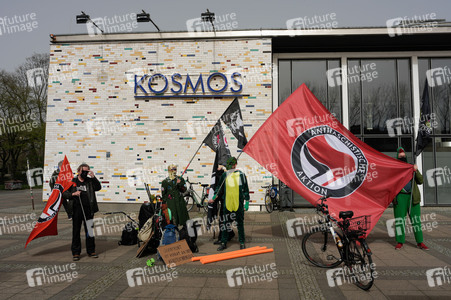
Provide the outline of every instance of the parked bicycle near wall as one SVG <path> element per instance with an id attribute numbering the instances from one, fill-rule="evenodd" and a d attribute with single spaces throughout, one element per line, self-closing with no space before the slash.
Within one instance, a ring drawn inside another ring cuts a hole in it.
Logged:
<path id="1" fill-rule="evenodd" d="M 271 185 L 263 186 L 261 187 L 266 189 L 265 196 L 265 204 L 266 210 L 270 213 L 275 209 L 280 209 L 280 201 L 278 189 L 277 190 L 278 185 L 277 184 L 273 184 Z"/>
<path id="2" fill-rule="evenodd" d="M 364 216 L 353 218 L 353 211 L 341 211 L 338 217 L 344 221 L 338 221 L 330 216 L 327 204 L 325 204 L 327 197 L 322 197 L 318 201 L 316 208 L 317 213 L 321 215 L 318 226 L 313 227 L 303 238 L 302 243 L 302 249 L 305 256 L 310 262 L 317 266 L 324 268 L 333 268 L 338 266 L 344 262 L 345 266 L 349 271 L 348 274 L 353 283 L 363 290 L 369 290 L 373 284 L 374 280 L 374 266 L 372 263 L 372 253 L 366 242 L 366 231 L 369 227 L 370 223 L 370 216 Z M 334 223 L 341 232 L 335 232 Z"/>
<path id="3" fill-rule="evenodd" d="M 209 184 L 203 184 L 199 182 L 195 183 L 189 181 L 188 177 L 186 181 L 189 185 L 189 186 L 187 190 L 184 194 L 185 204 L 186 202 L 187 211 L 191 211 L 193 207 L 195 203 L 199 209 L 202 208 L 206 213 L 208 209 L 208 190 Z M 203 188 L 201 197 L 193 188 L 193 184 L 199 185 Z"/>

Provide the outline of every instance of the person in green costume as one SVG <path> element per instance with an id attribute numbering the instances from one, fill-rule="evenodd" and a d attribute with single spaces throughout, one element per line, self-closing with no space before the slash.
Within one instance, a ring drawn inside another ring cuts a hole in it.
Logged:
<path id="1" fill-rule="evenodd" d="M 399 193 L 393 202 L 395 221 L 395 231 L 397 244 L 395 247 L 396 250 L 400 250 L 405 242 L 405 221 L 406 215 L 410 207 L 410 218 L 416 242 L 418 248 L 425 250 L 430 250 L 423 242 L 423 235 L 421 225 L 421 216 L 420 205 L 421 197 L 418 185 L 423 184 L 423 176 L 419 171 L 417 165 L 414 165 L 415 175 L 414 185 L 412 190 L 412 181 L 409 181 Z M 399 147 L 397 150 L 397 158 L 402 161 L 407 162 L 406 154 L 403 148 Z"/>
<path id="2" fill-rule="evenodd" d="M 170 209 L 174 224 L 178 226 L 180 225 L 185 226 L 189 216 L 183 196 L 183 194 L 186 190 L 185 181 L 183 178 L 176 175 L 177 171 L 177 166 L 173 164 L 168 166 L 168 170 L 169 176 L 162 181 L 161 189 L 162 193 L 162 198 L 163 204 L 167 204 L 168 208 Z"/>
<path id="3" fill-rule="evenodd" d="M 218 197 L 224 199 L 224 215 L 220 229 L 221 229 L 221 246 L 216 250 L 221 251 L 227 248 L 227 243 L 230 231 L 232 231 L 232 222 L 234 219 L 237 223 L 239 240 L 240 244 L 240 249 L 245 249 L 244 217 L 244 211 L 248 209 L 250 197 L 249 196 L 249 190 L 246 176 L 241 170 L 236 170 L 237 160 L 235 157 L 230 157 L 227 161 L 227 166 L 226 164 L 227 171 L 221 177 L 218 183 L 214 198 Z"/>

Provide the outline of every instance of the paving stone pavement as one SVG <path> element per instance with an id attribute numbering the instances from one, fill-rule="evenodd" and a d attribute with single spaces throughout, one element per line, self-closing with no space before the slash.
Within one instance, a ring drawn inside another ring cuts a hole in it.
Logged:
<path id="1" fill-rule="evenodd" d="M 24 245 L 32 226 L 44 207 L 44 203 L 36 200 L 36 208 L 32 210 L 28 191 L 0 191 L 0 217 L 4 224 L 0 225 L 0 299 L 208 299 L 392 299 L 451 299 L 451 207 L 430 207 L 422 208 L 425 244 L 430 247 L 431 251 L 424 251 L 416 248 L 412 232 L 407 234 L 405 247 L 399 251 L 394 251 L 395 239 L 389 236 L 386 221 L 393 218 L 392 208 L 387 209 L 369 236 L 368 242 L 373 254 L 373 261 L 376 265 L 377 277 L 371 291 L 364 291 L 352 284 L 345 283 L 331 287 L 328 283 L 325 269 L 315 267 L 306 260 L 301 248 L 301 236 L 291 238 L 286 224 L 288 220 L 301 217 L 311 221 L 315 216 L 313 209 L 297 209 L 293 212 L 246 212 L 245 217 L 246 247 L 263 246 L 275 249 L 272 253 L 246 257 L 203 265 L 199 262 L 191 262 L 167 271 L 160 261 L 154 267 L 147 270 L 154 277 L 139 277 L 127 276 L 127 271 L 138 268 L 146 268 L 146 260 L 156 255 L 135 258 L 137 246 L 121 246 L 117 244 L 123 227 L 128 221 L 122 216 L 103 216 L 103 209 L 95 215 L 104 219 L 105 226 L 96 229 L 96 248 L 99 258 L 93 259 L 83 252 L 80 262 L 73 262 L 70 250 L 72 227 L 64 212 L 58 215 L 58 235 L 39 238 L 33 241 L 24 250 Z M 251 282 L 226 277 L 228 269 L 245 268 L 263 270 L 258 279 Z M 211 233 L 203 232 L 198 239 L 199 255 L 217 254 Z M 429 282 L 425 271 L 435 268 L 445 269 L 445 277 L 433 277 Z M 227 252 L 240 249 L 236 236 L 228 245 Z M 204 216 L 195 210 L 189 214 L 192 218 Z M 36 269 L 33 277 L 27 277 L 27 271 Z M 40 193 L 35 190 L 35 199 L 41 199 Z M 45 275 L 37 276 L 44 269 Z"/>

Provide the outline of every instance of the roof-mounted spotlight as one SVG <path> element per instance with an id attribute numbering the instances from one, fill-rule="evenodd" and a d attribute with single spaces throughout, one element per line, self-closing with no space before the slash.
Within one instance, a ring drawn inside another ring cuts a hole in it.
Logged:
<path id="1" fill-rule="evenodd" d="M 146 13 L 143 9 L 142 12 L 143 13 L 138 13 L 137 16 L 137 22 L 151 22 L 156 28 L 160 33 L 160 29 L 159 28 L 153 21 L 150 17 L 150 14 Z"/>
<path id="2" fill-rule="evenodd" d="M 95 27 L 99 29 L 102 33 L 103 35 L 104 31 L 101 28 L 97 26 L 97 24 L 91 20 L 89 15 L 85 14 L 82 10 L 81 12 L 83 14 L 76 16 L 76 23 L 79 24 L 85 24 L 89 22 L 91 22 Z"/>

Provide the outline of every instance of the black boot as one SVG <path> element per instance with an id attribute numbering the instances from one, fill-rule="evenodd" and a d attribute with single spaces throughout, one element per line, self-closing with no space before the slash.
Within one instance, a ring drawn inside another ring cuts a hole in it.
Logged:
<path id="1" fill-rule="evenodd" d="M 232 237 L 235 237 L 235 234 L 233 230 L 232 231 L 228 233 L 228 241 L 229 241 L 234 238 Z"/>
<path id="2" fill-rule="evenodd" d="M 217 240 L 212 244 L 216 245 L 220 245 L 222 243 L 221 240 L 222 239 L 219 239 Z"/>
<path id="3" fill-rule="evenodd" d="M 226 244 L 222 243 L 221 242 L 221 246 L 217 248 L 217 251 L 222 251 L 226 249 L 227 248 Z"/>
<path id="4" fill-rule="evenodd" d="M 240 244 L 240 249 L 246 249 L 246 247 L 244 243 Z"/>

